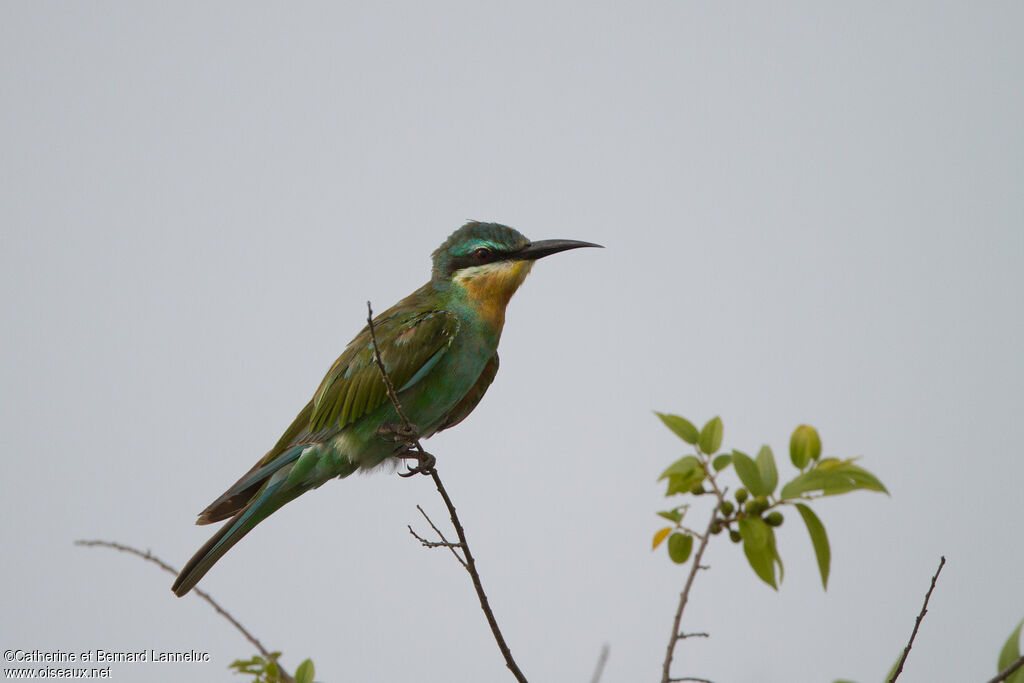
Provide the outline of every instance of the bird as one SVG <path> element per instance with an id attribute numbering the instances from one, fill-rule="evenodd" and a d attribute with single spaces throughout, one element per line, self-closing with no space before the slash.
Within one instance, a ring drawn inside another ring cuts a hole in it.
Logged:
<path id="1" fill-rule="evenodd" d="M 410 455 L 409 439 L 395 437 L 401 418 L 387 395 L 385 382 L 375 362 L 373 341 L 416 437 L 425 438 L 458 424 L 474 410 L 495 378 L 499 364 L 497 349 L 509 301 L 538 259 L 571 249 L 602 246 L 588 242 L 560 239 L 531 241 L 510 226 L 472 220 L 453 232 L 433 253 L 430 281 L 373 319 L 352 340 L 329 369 L 313 396 L 272 448 L 253 467 L 198 515 L 199 526 L 228 520 L 187 562 L 171 588 L 176 596 L 185 596 L 225 553 L 268 516 L 292 500 L 334 478 L 343 479 L 357 471 L 370 470 Z"/>

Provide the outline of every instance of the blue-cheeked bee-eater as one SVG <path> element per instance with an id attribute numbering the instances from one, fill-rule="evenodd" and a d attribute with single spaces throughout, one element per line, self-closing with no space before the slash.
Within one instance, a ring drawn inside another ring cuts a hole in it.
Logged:
<path id="1" fill-rule="evenodd" d="M 586 242 L 556 239 L 533 242 L 514 229 L 495 223 L 470 222 L 454 232 L 434 253 L 431 280 L 372 321 L 378 351 L 402 408 L 422 439 L 459 423 L 477 406 L 498 371 L 497 349 L 509 300 L 523 282 L 537 259 L 569 249 L 600 246 Z M 400 421 L 376 363 L 369 324 L 348 345 L 326 375 L 313 396 L 271 450 L 240 479 L 198 515 L 197 525 L 229 520 L 188 562 L 171 588 L 177 596 L 185 596 L 230 548 L 263 520 L 286 503 L 332 479 L 379 466 L 388 459 L 408 455 L 408 444 L 386 432 Z"/>

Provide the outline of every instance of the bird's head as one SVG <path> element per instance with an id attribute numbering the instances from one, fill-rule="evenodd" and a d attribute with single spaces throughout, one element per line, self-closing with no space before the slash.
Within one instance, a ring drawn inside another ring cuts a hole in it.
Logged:
<path id="1" fill-rule="evenodd" d="M 599 247 L 600 245 L 580 241 L 555 239 L 532 242 L 516 230 L 500 224 L 473 221 L 466 224 L 451 234 L 448 238 L 433 254 L 433 282 L 442 287 L 454 286 L 463 289 L 470 300 L 479 308 L 503 321 L 504 309 L 513 294 L 522 283 L 537 259 L 566 250 L 582 247 Z"/>

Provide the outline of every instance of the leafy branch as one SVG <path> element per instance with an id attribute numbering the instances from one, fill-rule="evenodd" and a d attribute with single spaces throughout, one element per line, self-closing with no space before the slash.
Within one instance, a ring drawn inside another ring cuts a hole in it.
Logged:
<path id="1" fill-rule="evenodd" d="M 680 631 L 681 620 L 703 555 L 712 536 L 727 531 L 731 542 L 743 544 L 743 551 L 752 569 L 759 578 L 776 590 L 783 576 L 783 565 L 777 546 L 774 529 L 782 525 L 785 520 L 780 508 L 787 505 L 795 507 L 805 524 L 813 545 L 823 586 L 827 588 L 831 562 L 831 552 L 825 528 L 808 503 L 819 498 L 860 489 L 888 492 L 874 475 L 855 464 L 855 459 L 821 458 L 821 441 L 816 429 L 807 425 L 798 426 L 790 439 L 790 459 L 799 473 L 779 490 L 779 476 L 773 452 L 769 446 L 763 445 L 754 458 L 741 451 L 720 452 L 724 430 L 722 420 L 715 416 L 699 430 L 691 422 L 677 415 L 656 413 L 665 425 L 695 451 L 672 463 L 658 479 L 667 481 L 666 497 L 712 494 L 716 501 L 703 535 L 684 525 L 683 521 L 692 506 L 688 501 L 656 514 L 674 524 L 660 529 L 653 536 L 652 549 L 667 540 L 668 557 L 676 564 L 689 561 L 696 538 L 699 543 L 677 607 L 662 669 L 662 683 L 696 679 L 671 677 L 671 665 L 678 642 L 688 636 Z M 720 483 L 720 478 L 731 466 L 742 485 L 735 490 L 732 501 L 727 496 L 729 489 Z"/>
<path id="2" fill-rule="evenodd" d="M 261 654 L 248 660 L 237 660 L 230 666 L 240 672 L 257 676 L 253 683 L 312 683 L 314 672 L 312 660 L 306 659 L 299 665 L 294 678 L 278 663 L 281 652 L 271 652 L 235 618 L 206 592 L 198 587 L 191 591 L 205 601 L 219 614 L 231 623 Z M 130 546 L 111 541 L 99 540 L 75 540 L 74 545 L 86 547 L 105 547 L 134 555 L 154 564 L 174 576 L 179 575 L 179 570 L 170 565 L 148 551 L 142 551 Z"/>
<path id="3" fill-rule="evenodd" d="M 670 671 L 675 648 L 679 640 L 690 637 L 680 631 L 681 621 L 697 571 L 701 568 L 700 561 L 710 539 L 712 529 L 718 520 L 716 514 L 712 513 L 707 531 L 701 538 L 698 550 L 682 591 L 673 622 L 672 629 L 662 669 L 662 683 L 693 679 L 675 679 L 670 677 Z M 678 540 L 673 550 L 671 538 L 669 550 L 675 562 L 677 557 L 688 556 L 693 544 L 693 537 L 682 534 L 673 534 Z"/>
<path id="4" fill-rule="evenodd" d="M 1006 641 L 1000 653 L 997 664 L 999 671 L 996 677 L 992 678 L 988 683 L 1024 683 L 1024 656 L 1021 655 L 1020 638 L 1024 621 L 1021 621 Z"/>

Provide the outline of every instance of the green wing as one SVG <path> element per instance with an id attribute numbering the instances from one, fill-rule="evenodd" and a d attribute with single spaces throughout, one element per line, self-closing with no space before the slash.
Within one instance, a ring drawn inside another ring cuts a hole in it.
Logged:
<path id="1" fill-rule="evenodd" d="M 451 345 L 458 328 L 458 320 L 445 310 L 409 311 L 397 307 L 378 316 L 373 323 L 382 361 L 397 392 L 413 385 L 430 371 Z M 386 399 L 386 388 L 374 361 L 371 335 L 367 326 L 358 334 L 330 369 L 314 396 L 309 426 L 310 433 L 332 428 L 340 429 L 378 408 Z"/>
<path id="2" fill-rule="evenodd" d="M 237 513 L 249 503 L 271 475 L 297 457 L 296 446 L 317 443 L 338 433 L 341 429 L 376 409 L 386 400 L 385 386 L 373 358 L 372 340 L 367 326 L 357 335 L 330 369 L 313 398 L 301 411 L 273 448 L 230 488 L 200 513 L 198 523 L 205 524 L 223 520 Z M 430 371 L 451 345 L 458 328 L 458 320 L 444 310 L 423 310 L 418 292 L 375 318 L 374 325 L 382 360 L 397 391 L 411 387 Z"/>

